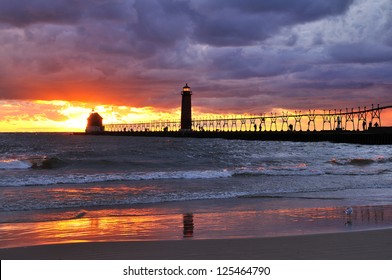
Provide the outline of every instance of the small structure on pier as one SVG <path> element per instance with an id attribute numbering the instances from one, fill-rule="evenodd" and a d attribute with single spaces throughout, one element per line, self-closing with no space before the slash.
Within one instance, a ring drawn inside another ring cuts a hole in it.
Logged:
<path id="1" fill-rule="evenodd" d="M 190 88 L 187 83 L 183 88 L 183 89 L 181 93 L 182 97 L 181 116 L 181 131 L 191 131 L 192 129 L 192 114 L 191 97 L 192 93 Z"/>
<path id="2" fill-rule="evenodd" d="M 103 118 L 97 113 L 93 110 L 89 116 L 87 120 L 86 134 L 87 133 L 91 133 L 102 132 L 104 131 L 104 127 L 102 123 Z"/>

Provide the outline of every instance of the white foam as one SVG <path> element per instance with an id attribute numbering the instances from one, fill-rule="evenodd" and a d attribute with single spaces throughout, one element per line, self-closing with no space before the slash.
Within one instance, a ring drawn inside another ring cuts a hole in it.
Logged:
<path id="1" fill-rule="evenodd" d="M 237 169 L 233 175 L 236 176 L 260 176 L 264 175 L 271 176 L 308 176 L 321 175 L 325 174 L 325 172 L 321 170 L 310 169 L 301 167 L 284 167 L 286 168 L 280 167 L 281 168 L 275 167 L 272 167 L 268 168 L 243 168 Z"/>
<path id="2" fill-rule="evenodd" d="M 10 160 L 0 160 L 0 170 L 8 170 L 23 169 L 27 169 L 31 167 L 31 164 L 27 162 L 13 159 L 8 159 Z"/>
<path id="3" fill-rule="evenodd" d="M 158 172 L 135 173 L 99 174 L 67 174 L 54 176 L 52 175 L 35 175 L 23 176 L 9 180 L 6 178 L 0 178 L 0 186 L 32 186 L 62 184 L 78 184 L 93 183 L 115 181 L 133 181 L 148 180 L 171 179 L 204 179 L 221 178 L 232 177 L 232 172 L 225 170 L 205 170 L 203 171 L 180 171 Z"/>
<path id="4" fill-rule="evenodd" d="M 166 179 L 203 179 L 220 178 L 231 177 L 232 173 L 226 170 L 207 170 L 203 171 L 184 171 L 162 172 L 140 173 L 132 174 L 126 179 L 131 180 L 143 180 Z"/>

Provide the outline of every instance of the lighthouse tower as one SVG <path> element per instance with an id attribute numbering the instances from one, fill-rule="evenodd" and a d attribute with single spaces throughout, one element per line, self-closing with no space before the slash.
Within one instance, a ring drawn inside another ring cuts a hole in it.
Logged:
<path id="1" fill-rule="evenodd" d="M 191 101 L 191 97 L 192 93 L 190 88 L 187 83 L 183 88 L 181 93 L 182 97 L 181 116 L 181 131 L 191 131 L 192 127 L 192 122 Z"/>

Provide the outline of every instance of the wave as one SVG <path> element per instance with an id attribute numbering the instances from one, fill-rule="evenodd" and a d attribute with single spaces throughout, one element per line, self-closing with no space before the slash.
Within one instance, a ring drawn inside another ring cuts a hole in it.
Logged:
<path id="1" fill-rule="evenodd" d="M 33 158 L 21 159 L 4 159 L 0 160 L 0 170 L 12 170 L 31 169 L 29 168 L 36 169 L 52 169 L 62 167 L 66 165 L 65 161 L 58 159 L 60 158 L 52 157 L 31 157 Z"/>
<path id="2" fill-rule="evenodd" d="M 169 171 L 135 172 L 120 172 L 116 173 L 108 172 L 92 173 L 88 174 L 78 173 L 40 173 L 26 173 L 15 176 L 0 177 L 0 187 L 37 186 L 68 184 L 78 184 L 99 183 L 121 181 L 163 180 L 167 180 L 176 179 L 174 180 L 187 179 L 191 180 L 200 179 L 214 179 L 236 177 L 251 177 L 274 176 L 310 176 L 333 175 L 346 175 L 350 176 L 355 175 L 378 175 L 392 172 L 390 169 L 367 169 L 365 173 L 362 169 L 319 168 L 313 168 L 291 167 L 280 168 L 276 167 L 272 168 L 256 168 L 248 167 L 243 168 L 212 170 Z M 28 163 L 20 164 L 20 168 L 31 168 Z"/>
<path id="3" fill-rule="evenodd" d="M 342 197 L 329 197 L 313 196 L 315 197 L 309 196 L 298 196 L 277 194 L 275 195 L 269 194 L 271 195 L 258 194 L 254 194 L 256 195 L 250 194 L 252 195 L 248 195 L 238 196 L 238 198 L 250 198 L 261 199 L 259 198 L 266 199 L 295 199 L 314 200 L 344 200 L 344 198 Z M 305 193 L 309 193 L 308 191 Z"/>
<path id="4" fill-rule="evenodd" d="M 392 171 L 388 169 L 377 169 L 375 170 L 366 170 L 366 172 L 362 170 L 327 170 L 325 173 L 325 175 L 331 175 L 350 176 L 373 176 L 392 173 Z"/>
<path id="5" fill-rule="evenodd" d="M 14 170 L 27 169 L 31 168 L 32 164 L 26 161 L 13 159 L 7 159 L 5 160 L 0 160 L 0 170 Z"/>
<path id="6" fill-rule="evenodd" d="M 120 197 L 115 197 L 115 198 L 107 196 L 105 198 L 101 197 L 89 197 L 88 199 L 66 200 L 39 200 L 41 201 L 28 200 L 18 201 L 14 204 L 0 206 L 0 212 L 39 210 L 71 209 L 80 208 L 88 208 L 114 206 L 119 206 L 117 207 L 139 204 L 150 204 L 170 202 L 176 202 L 200 200 L 222 199 L 242 197 L 250 193 L 247 191 L 221 191 L 219 192 L 201 192 L 197 193 L 193 192 L 187 193 L 176 193 L 170 192 L 159 195 L 146 193 L 135 195 L 124 195 Z M 77 219 L 85 217 L 88 212 L 87 210 L 80 210 L 80 211 L 69 216 L 65 219 Z"/>
<path id="7" fill-rule="evenodd" d="M 93 174 L 68 174 L 46 175 L 31 175 L 27 177 L 22 177 L 6 179 L 7 178 L 0 179 L 0 186 L 37 186 L 63 184 L 80 184 L 93 183 L 117 181 L 136 181 L 145 180 L 180 179 L 207 179 L 231 177 L 233 173 L 227 170 L 206 170 L 204 171 L 176 171 L 168 172 L 128 173 L 122 173 L 114 174 L 110 173 L 106 174 L 105 173 Z"/>
<path id="8" fill-rule="evenodd" d="M 388 158 L 386 159 L 383 157 L 379 157 L 375 158 L 356 158 L 338 159 L 334 158 L 329 161 L 330 164 L 337 165 L 346 165 L 361 166 L 365 166 L 370 165 L 376 163 L 380 164 L 392 162 L 392 158 Z"/>
<path id="9" fill-rule="evenodd" d="M 31 168 L 38 169 L 53 169 L 62 167 L 66 165 L 67 165 L 66 162 L 58 158 L 54 157 L 43 157 L 41 158 L 34 158 L 30 159 L 31 164 Z"/>
<path id="10" fill-rule="evenodd" d="M 279 169 L 273 169 L 269 170 L 246 168 L 240 168 L 229 170 L 228 169 L 214 170 L 173 171 L 145 172 L 117 173 L 105 173 L 83 174 L 80 173 L 64 174 L 59 173 L 50 175 L 46 174 L 27 174 L 30 176 L 20 176 L 12 178 L 0 178 L 0 187 L 31 186 L 38 186 L 64 184 L 81 184 L 107 182 L 122 181 L 160 180 L 181 179 L 213 179 L 235 177 L 262 176 L 290 176 L 294 175 L 305 176 L 320 175 L 324 174 L 323 172 L 311 170 Z"/>
<path id="11" fill-rule="evenodd" d="M 265 168 L 242 167 L 242 168 L 212 170 L 165 171 L 139 172 L 124 172 L 114 173 L 104 172 L 88 174 L 76 173 L 59 173 L 53 174 L 31 173 L 24 175 L 6 178 L 0 178 L 0 187 L 33 186 L 55 185 L 62 184 L 82 184 L 106 182 L 123 181 L 161 180 L 180 179 L 214 179 L 234 177 L 273 176 L 310 176 L 327 174 L 323 171 L 304 168 L 291 167 L 263 169 Z"/>

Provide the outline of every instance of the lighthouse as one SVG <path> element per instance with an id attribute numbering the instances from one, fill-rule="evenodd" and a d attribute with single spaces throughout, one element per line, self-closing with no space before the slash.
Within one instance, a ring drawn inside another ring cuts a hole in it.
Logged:
<path id="1" fill-rule="evenodd" d="M 181 116 L 181 131 L 191 131 L 192 129 L 192 122 L 191 101 L 191 94 L 192 96 L 191 88 L 190 88 L 187 83 L 183 88 L 181 93 L 182 97 Z"/>

